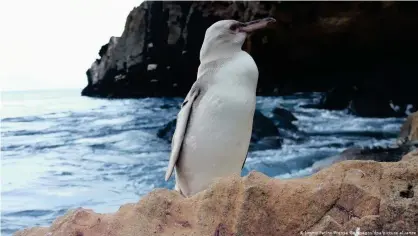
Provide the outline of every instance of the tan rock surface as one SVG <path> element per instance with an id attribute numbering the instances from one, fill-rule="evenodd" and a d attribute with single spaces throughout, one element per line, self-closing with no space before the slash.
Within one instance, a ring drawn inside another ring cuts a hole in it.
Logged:
<path id="1" fill-rule="evenodd" d="M 154 190 L 135 204 L 125 204 L 114 214 L 98 214 L 86 209 L 76 209 L 59 218 L 48 228 L 34 228 L 17 232 L 15 236 L 112 236 L 121 235 L 125 236 L 160 235 L 194 235 L 198 236 L 215 235 L 241 236 L 246 235 L 276 235 L 280 236 L 299 235 L 301 231 L 355 231 L 358 226 L 361 231 L 409 231 L 418 233 L 418 155 L 411 153 L 401 161 L 392 163 L 368 161 L 346 161 L 338 163 L 309 177 L 298 179 L 285 180 L 273 179 L 255 171 L 244 177 L 234 176 L 217 180 L 210 188 L 188 199 L 184 198 L 175 191 L 163 189 Z"/>
<path id="2" fill-rule="evenodd" d="M 418 112 L 415 112 L 414 114 L 413 112 L 412 119 L 410 133 L 409 139 L 413 141 L 418 140 Z"/>
<path id="3" fill-rule="evenodd" d="M 402 126 L 401 129 L 399 137 L 399 141 L 401 142 L 410 141 L 418 141 L 418 112 L 417 112 L 410 114 Z"/>
<path id="4" fill-rule="evenodd" d="M 406 155 L 402 157 L 402 160 L 406 161 L 410 161 L 411 160 L 414 158 L 418 158 L 418 150 L 413 150 L 415 151 L 412 151 Z"/>

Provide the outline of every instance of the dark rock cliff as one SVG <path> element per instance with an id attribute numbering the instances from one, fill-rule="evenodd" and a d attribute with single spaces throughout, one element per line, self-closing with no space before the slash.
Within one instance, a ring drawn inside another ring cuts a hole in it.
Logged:
<path id="1" fill-rule="evenodd" d="M 417 104 L 418 73 L 416 69 L 418 48 L 418 2 L 412 2 L 235 2 L 187 2 L 147 1 L 132 10 L 127 19 L 124 32 L 120 37 L 112 37 L 109 42 L 100 49 L 100 58 L 95 61 L 87 72 L 88 86 L 82 91 L 83 95 L 105 97 L 184 96 L 196 78 L 200 49 L 206 29 L 217 20 L 230 18 L 246 21 L 267 16 L 274 16 L 278 22 L 272 29 L 263 30 L 249 37 L 244 47 L 254 58 L 259 68 L 260 74 L 258 89 L 258 95 L 272 95 L 290 93 L 297 91 L 324 91 L 335 88 L 347 91 L 355 87 L 354 95 L 359 94 L 369 100 L 387 104 L 391 100 L 398 104 Z M 346 108 L 353 98 L 344 95 L 341 103 L 338 107 Z"/>

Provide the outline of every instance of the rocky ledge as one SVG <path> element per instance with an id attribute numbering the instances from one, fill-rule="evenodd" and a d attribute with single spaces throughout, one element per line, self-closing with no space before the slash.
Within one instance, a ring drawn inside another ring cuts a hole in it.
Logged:
<path id="1" fill-rule="evenodd" d="M 300 231 L 315 232 L 321 231 L 354 232 L 358 228 L 367 232 L 377 231 L 394 232 L 418 232 L 418 152 L 413 152 L 399 162 L 387 163 L 368 161 L 345 161 L 323 170 L 308 178 L 288 180 L 273 179 L 257 172 L 252 172 L 246 177 L 232 176 L 215 181 L 211 187 L 190 198 L 185 198 L 175 191 L 164 189 L 156 189 L 136 203 L 123 205 L 115 214 L 99 214 L 89 210 L 79 208 L 70 212 L 54 221 L 53 225 L 48 228 L 38 227 L 17 232 L 15 236 L 62 236 L 72 235 L 77 236 L 156 235 L 197 235 L 201 236 L 236 235 L 279 235 L 286 236 L 300 235 Z"/>
<path id="2" fill-rule="evenodd" d="M 185 96 L 191 85 L 195 81 L 199 59 L 199 53 L 205 31 L 212 23 L 222 19 L 234 19 L 246 21 L 267 16 L 275 17 L 277 21 L 275 27 L 258 32 L 249 38 L 244 47 L 254 58 L 259 68 L 260 76 L 257 95 L 272 95 L 292 93 L 296 91 L 326 91 L 332 88 L 336 96 L 331 92 L 323 107 L 344 109 L 350 107 L 354 114 L 365 116 L 396 116 L 389 105 L 391 102 L 400 107 L 402 117 L 408 107 L 418 108 L 416 92 L 418 85 L 418 76 L 416 68 L 418 49 L 418 2 L 339 2 L 233 1 L 190 1 L 146 1 L 131 11 L 127 18 L 123 34 L 119 37 L 111 37 L 108 43 L 100 48 L 99 57 L 87 72 L 88 84 L 81 94 L 89 96 L 120 98 L 127 97 L 173 96 Z"/>
<path id="3" fill-rule="evenodd" d="M 115 214 L 99 214 L 87 209 L 75 209 L 56 219 L 50 227 L 37 227 L 16 232 L 15 236 L 92 236 L 169 235 L 224 236 L 253 235 L 278 235 L 287 236 L 300 235 L 300 232 L 336 232 L 330 235 L 341 235 L 341 232 L 355 232 L 358 228 L 362 232 L 418 232 L 418 152 L 416 149 L 403 156 L 396 157 L 400 161 L 382 162 L 367 160 L 345 160 L 323 169 L 310 177 L 286 180 L 274 179 L 257 172 L 251 172 L 248 176 L 242 177 L 235 175 L 218 179 L 207 189 L 189 198 L 185 198 L 175 191 L 164 189 L 156 189 L 141 199 L 138 203 L 123 205 Z M 410 116 L 402 129 L 409 131 L 401 133 L 402 145 L 411 145 L 417 140 L 418 112 Z"/>

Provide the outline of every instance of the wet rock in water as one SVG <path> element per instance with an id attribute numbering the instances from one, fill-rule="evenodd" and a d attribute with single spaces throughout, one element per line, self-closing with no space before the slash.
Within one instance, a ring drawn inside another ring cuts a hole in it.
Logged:
<path id="1" fill-rule="evenodd" d="M 254 114 L 254 118 L 253 123 L 251 140 L 252 142 L 256 142 L 260 140 L 265 137 L 275 137 L 279 136 L 279 132 L 273 121 L 269 118 L 264 115 L 261 111 L 257 110 L 256 110 Z"/>
<path id="2" fill-rule="evenodd" d="M 174 107 L 172 105 L 164 104 L 159 107 L 162 109 L 168 109 Z"/>
<path id="3" fill-rule="evenodd" d="M 273 109 L 273 114 L 278 116 L 281 119 L 288 121 L 296 121 L 297 119 L 291 112 L 285 109 L 280 107 L 275 107 L 277 108 Z"/>
<path id="4" fill-rule="evenodd" d="M 174 119 L 166 124 L 162 129 L 158 130 L 157 135 L 160 138 L 167 140 L 171 143 L 172 139 L 172 137 L 174 134 L 174 133 L 176 126 L 176 119 Z"/>
<path id="5" fill-rule="evenodd" d="M 336 87 L 338 88 L 334 88 L 326 93 L 326 95 L 322 98 L 321 102 L 321 106 L 323 109 L 336 110 L 341 110 L 346 109 L 349 105 L 349 103 L 353 96 L 355 89 L 355 87 Z"/>
<path id="6" fill-rule="evenodd" d="M 402 117 L 406 115 L 396 110 L 391 106 L 391 102 L 383 97 L 374 95 L 370 93 L 371 94 L 356 95 L 354 99 L 349 103 L 348 109 L 351 114 L 361 117 L 381 118 L 392 117 Z"/>
<path id="7" fill-rule="evenodd" d="M 316 162 L 312 167 L 315 172 L 339 162 L 347 160 L 370 160 L 380 162 L 396 162 L 400 160 L 406 154 L 414 150 L 415 150 L 415 146 L 407 145 L 401 145 L 403 146 L 387 147 L 376 147 L 368 148 L 352 147 L 345 150 L 339 154 L 334 156 L 329 157 L 323 160 Z"/>
<path id="8" fill-rule="evenodd" d="M 315 108 L 319 109 L 338 110 L 342 110 L 346 109 L 349 105 L 349 104 L 353 97 L 354 93 L 354 91 L 357 89 L 353 86 L 339 86 L 341 87 L 336 87 L 326 92 L 321 98 L 321 99 L 318 104 L 309 104 L 302 106 L 305 108 Z"/>
<path id="9" fill-rule="evenodd" d="M 312 167 L 315 172 L 325 168 L 339 162 L 347 160 L 371 160 L 381 162 L 394 162 L 398 161 L 406 154 L 417 150 L 418 146 L 418 112 L 415 112 L 408 117 L 402 126 L 400 132 L 397 142 L 394 147 L 382 147 L 364 148 L 356 147 L 348 148 L 338 155 L 333 156 L 320 161 L 316 162 Z"/>
<path id="10" fill-rule="evenodd" d="M 160 235 L 229 235 L 299 235 L 301 231 L 312 232 L 324 231 L 353 232 L 359 227 L 361 231 L 394 232 L 417 232 L 418 186 L 418 154 L 407 154 L 403 160 L 397 162 L 347 161 L 338 163 L 309 177 L 286 180 L 270 178 L 258 172 L 252 172 L 243 178 L 237 175 L 216 179 L 209 188 L 189 198 L 185 198 L 175 190 L 157 189 L 146 195 L 138 203 L 122 205 L 116 213 L 100 214 L 81 208 L 71 211 L 64 216 L 57 218 L 50 227 L 36 227 L 17 232 L 14 236 L 62 236 L 72 235 L 107 236 Z"/>
<path id="11" fill-rule="evenodd" d="M 339 87 L 331 90 L 324 94 L 318 104 L 308 104 L 301 106 L 304 108 L 324 109 L 331 110 L 342 110 L 347 109 L 350 114 L 361 117 L 379 118 L 396 117 L 405 117 L 408 111 L 407 107 L 398 106 L 392 102 L 387 94 L 381 91 L 373 91 L 373 88 L 359 89 L 355 87 Z"/>
<path id="12" fill-rule="evenodd" d="M 273 121 L 267 117 L 263 115 L 263 113 L 257 110 L 256 110 L 254 115 L 252 135 L 251 138 L 251 149 L 255 149 L 259 150 L 262 149 L 272 149 L 281 147 L 282 140 L 279 136 L 279 132 Z M 157 137 L 167 140 L 171 142 L 175 129 L 176 125 L 176 118 L 166 124 L 164 127 L 157 132 Z"/>
<path id="13" fill-rule="evenodd" d="M 350 114 L 361 117 L 379 118 L 396 117 L 404 117 L 417 110 L 416 109 L 417 101 L 409 95 L 398 94 L 395 96 L 391 95 L 391 88 L 387 85 L 374 86 L 370 85 L 363 85 L 362 87 L 352 86 L 343 86 L 337 87 L 327 92 L 323 95 L 318 103 L 308 104 L 302 105 L 301 107 L 306 108 L 336 110 L 342 110 L 347 109 Z M 403 101 L 398 98 L 403 96 L 407 97 Z M 412 104 L 407 104 L 409 100 Z"/>
<path id="14" fill-rule="evenodd" d="M 269 137 L 265 137 L 260 140 L 256 142 L 251 142 L 249 147 L 249 151 L 264 150 L 271 149 L 275 149 L 280 148 L 283 142 L 283 140 L 281 137 L 275 136 L 271 136 Z"/>
<path id="15" fill-rule="evenodd" d="M 279 128 L 293 130 L 298 130 L 297 126 L 291 122 L 296 121 L 297 121 L 297 118 L 289 111 L 285 109 L 280 107 L 276 107 L 273 111 L 273 119 L 278 121 L 277 127 Z"/>

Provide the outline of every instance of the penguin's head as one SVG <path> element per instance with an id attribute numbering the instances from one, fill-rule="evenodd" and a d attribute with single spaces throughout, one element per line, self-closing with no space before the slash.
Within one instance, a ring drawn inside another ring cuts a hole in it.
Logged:
<path id="1" fill-rule="evenodd" d="M 210 26 L 206 31 L 205 36 L 200 53 L 200 61 L 205 57 L 211 57 L 211 58 L 222 55 L 227 55 L 240 50 L 246 39 L 247 35 L 257 30 L 264 28 L 271 23 L 273 23 L 277 20 L 271 17 L 265 18 L 248 22 L 241 22 L 233 20 L 222 20 L 218 21 Z"/>

